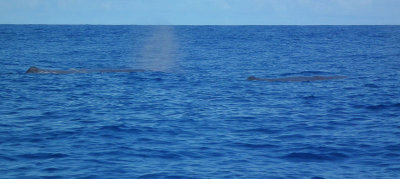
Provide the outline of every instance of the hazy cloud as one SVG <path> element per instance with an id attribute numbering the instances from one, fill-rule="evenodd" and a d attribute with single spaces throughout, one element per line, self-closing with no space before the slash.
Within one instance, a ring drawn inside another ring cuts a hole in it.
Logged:
<path id="1" fill-rule="evenodd" d="M 102 24 L 400 24 L 400 0 L 0 0 L 0 23 L 54 23 L 63 24 L 67 23 Z"/>

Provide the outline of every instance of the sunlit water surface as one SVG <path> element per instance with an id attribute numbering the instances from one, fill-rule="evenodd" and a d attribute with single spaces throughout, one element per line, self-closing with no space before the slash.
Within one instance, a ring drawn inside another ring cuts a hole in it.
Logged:
<path id="1" fill-rule="evenodd" d="M 315 178 L 400 178 L 400 26 L 90 26 L 0 25 L 0 178 L 64 177 L 69 178 L 130 178 L 134 177 L 153 178 Z M 144 69 L 146 72 L 122 73 L 24 74 L 30 66 L 48 69 L 66 70 L 77 69 Z M 270 82 L 245 80 L 250 76 L 269 78 L 300 76 L 336 76 L 348 76 L 344 79 L 307 82 Z"/>

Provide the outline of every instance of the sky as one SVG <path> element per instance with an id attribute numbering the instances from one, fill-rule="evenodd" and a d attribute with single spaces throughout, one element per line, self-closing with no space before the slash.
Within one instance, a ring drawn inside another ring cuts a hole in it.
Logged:
<path id="1" fill-rule="evenodd" d="M 0 0 L 0 24 L 94 24 L 117 25 L 400 25 L 400 0 Z"/>

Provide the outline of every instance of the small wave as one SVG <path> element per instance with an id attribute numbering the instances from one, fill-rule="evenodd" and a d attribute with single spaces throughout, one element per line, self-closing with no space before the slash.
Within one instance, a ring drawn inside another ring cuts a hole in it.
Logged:
<path id="1" fill-rule="evenodd" d="M 236 117 L 231 117 L 234 118 L 236 120 L 252 120 L 257 118 L 253 116 L 234 116 Z M 246 100 L 239 99 L 239 100 L 244 101 Z"/>
<path id="2" fill-rule="evenodd" d="M 142 131 L 138 129 L 134 129 L 123 125 L 110 125 L 108 126 L 103 126 L 99 129 L 102 130 L 116 132 L 120 132 L 135 133 L 139 133 Z"/>
<path id="3" fill-rule="evenodd" d="M 323 154 L 307 153 L 299 152 L 296 152 L 283 156 L 284 159 L 287 159 L 292 161 L 305 162 L 314 162 L 331 161 L 335 161 L 344 159 L 348 158 L 348 156 L 342 153 L 333 152 L 331 153 Z"/>
<path id="4" fill-rule="evenodd" d="M 173 154 L 133 154 L 130 156 L 133 156 L 137 157 L 142 158 L 157 159 L 176 160 L 181 158 L 181 155 Z"/>
<path id="5" fill-rule="evenodd" d="M 143 158 L 147 158 L 162 159 L 173 159 L 175 160 L 180 159 L 182 158 L 182 154 L 181 156 L 178 151 L 159 150 L 157 149 L 143 149 L 138 152 L 139 153 L 131 154 L 131 155 Z"/>
<path id="6" fill-rule="evenodd" d="M 118 150 L 102 151 L 91 152 L 86 155 L 97 157 L 95 158 L 101 158 L 105 156 L 117 156 L 121 157 L 125 156 L 129 156 L 132 154 L 128 152 L 123 152 L 127 150 L 133 150 L 131 149 L 124 149 L 118 148 Z"/>
<path id="7" fill-rule="evenodd" d="M 65 168 L 60 168 L 51 167 L 43 169 L 42 170 L 42 171 L 51 173 L 55 172 L 59 172 L 60 171 L 65 170 Z"/>
<path id="8" fill-rule="evenodd" d="M 262 148 L 263 149 L 277 148 L 280 146 L 269 144 L 260 144 L 244 143 L 233 143 L 235 144 L 231 144 L 234 145 L 236 147 L 240 147 L 252 149 Z"/>
<path id="9" fill-rule="evenodd" d="M 396 153 L 386 153 L 382 156 L 384 156 L 391 159 L 391 158 L 395 158 L 400 157 L 400 154 Z"/>
<path id="10" fill-rule="evenodd" d="M 391 168 L 387 168 L 386 170 L 392 172 L 392 171 L 396 172 L 400 172 L 400 167 L 389 167 Z"/>
<path id="11" fill-rule="evenodd" d="M 367 106 L 364 108 L 371 110 L 376 110 L 391 109 L 400 109 L 400 103 L 396 103 L 392 104 L 385 104 L 373 105 Z"/>
<path id="12" fill-rule="evenodd" d="M 298 134 L 293 134 L 289 135 L 282 135 L 277 138 L 281 139 L 303 139 L 306 137 L 304 135 Z"/>
<path id="13" fill-rule="evenodd" d="M 317 98 L 317 97 L 313 95 L 308 95 L 310 96 L 306 96 L 302 97 L 303 99 L 308 100 L 312 100 Z"/>
<path id="14" fill-rule="evenodd" d="M 317 176 L 315 176 L 310 179 L 325 179 L 325 178 Z"/>
<path id="15" fill-rule="evenodd" d="M 252 128 L 250 129 L 238 130 L 238 132 L 245 132 L 256 133 L 271 134 L 277 133 L 278 131 L 266 128 Z"/>
<path id="16" fill-rule="evenodd" d="M 150 138 L 141 137 L 136 140 L 139 142 L 150 144 L 160 144 L 169 145 L 172 143 L 164 140 L 159 140 L 151 138 Z"/>
<path id="17" fill-rule="evenodd" d="M 393 151 L 397 151 L 395 152 L 400 151 L 400 144 L 396 144 L 394 145 L 390 145 L 385 147 L 386 150 Z"/>
<path id="18" fill-rule="evenodd" d="M 168 173 L 162 172 L 160 173 L 155 173 L 145 174 L 138 177 L 139 178 L 183 178 L 194 179 L 196 178 L 189 177 L 185 175 L 174 175 L 176 174 L 172 175 Z"/>
<path id="19" fill-rule="evenodd" d="M 68 155 L 67 154 L 57 153 L 34 153 L 32 154 L 26 154 L 18 155 L 18 157 L 25 159 L 46 159 L 63 158 L 68 157 Z"/>
<path id="20" fill-rule="evenodd" d="M 0 72 L 0 76 L 5 75 L 15 75 L 20 73 L 14 72 Z"/>
<path id="21" fill-rule="evenodd" d="M 11 157 L 0 155 L 0 162 L 1 160 L 10 161 L 15 161 L 17 160 Z"/>
<path id="22" fill-rule="evenodd" d="M 379 88 L 379 86 L 374 84 L 366 84 L 363 86 L 370 88 Z"/>
<path id="23" fill-rule="evenodd" d="M 280 75 L 283 76 L 289 76 L 300 75 L 304 76 L 319 75 L 328 75 L 332 74 L 332 73 L 321 71 L 301 71 L 303 72 L 288 73 L 284 73 Z"/>

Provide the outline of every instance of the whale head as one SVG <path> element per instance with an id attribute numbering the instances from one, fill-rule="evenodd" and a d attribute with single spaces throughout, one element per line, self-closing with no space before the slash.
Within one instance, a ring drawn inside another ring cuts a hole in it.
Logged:
<path id="1" fill-rule="evenodd" d="M 248 80 L 257 80 L 257 78 L 253 76 L 251 76 L 246 79 Z"/>
<path id="2" fill-rule="evenodd" d="M 39 73 L 40 69 L 36 67 L 33 66 L 29 68 L 26 72 L 27 73 Z"/>

